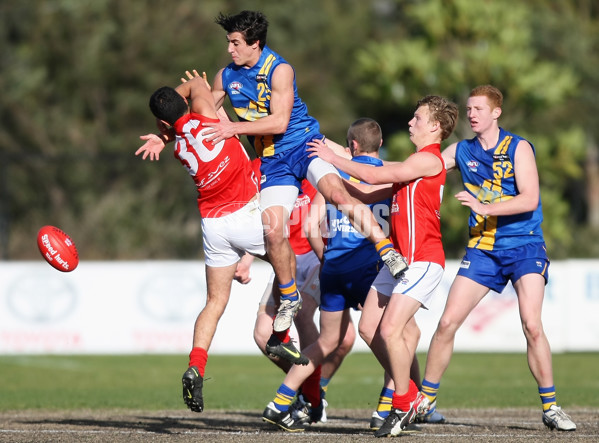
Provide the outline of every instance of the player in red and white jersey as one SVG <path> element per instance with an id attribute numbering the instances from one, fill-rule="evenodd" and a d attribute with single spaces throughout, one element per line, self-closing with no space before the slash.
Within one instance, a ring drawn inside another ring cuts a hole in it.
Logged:
<path id="1" fill-rule="evenodd" d="M 417 407 L 414 403 L 419 389 L 410 377 L 410 368 L 418 342 L 420 333 L 414 317 L 420 307 L 427 308 L 435 289 L 441 280 L 445 263 L 440 230 L 440 208 L 446 171 L 440 151 L 440 143 L 451 135 L 457 122 L 458 112 L 457 105 L 439 96 L 427 96 L 419 101 L 414 116 L 409 123 L 410 138 L 417 150 L 403 162 L 391 163 L 375 168 L 333 155 L 332 151 L 321 142 L 309 143 L 311 151 L 355 178 L 374 185 L 394 184 L 383 188 L 360 186 L 355 192 L 361 192 L 361 199 L 368 203 L 393 196 L 390 231 L 394 245 L 408 260 L 409 268 L 399 280 L 395 280 L 386 268 L 382 269 L 373 283 L 365 302 L 359 324 L 360 335 L 369 345 L 386 371 L 391 375 L 395 388 L 392 399 L 392 410 L 374 436 L 380 437 L 399 434 L 415 419 Z"/>
<path id="2" fill-rule="evenodd" d="M 203 78 L 199 77 L 183 83 L 175 88 L 163 87 L 154 92 L 150 100 L 150 107 L 157 120 L 161 135 L 147 135 L 140 137 L 147 142 L 136 151 L 136 155 L 143 154 L 142 159 L 157 160 L 167 141 L 175 141 L 175 155 L 187 169 L 196 184 L 198 192 L 198 207 L 202 216 L 203 245 L 205 254 L 207 297 L 206 304 L 196 319 L 189 365 L 182 378 L 184 401 L 192 411 L 199 412 L 203 411 L 203 380 L 208 351 L 219 321 L 227 305 L 237 264 L 246 252 L 256 256 L 265 257 L 265 252 L 262 223 L 257 199 L 258 187 L 253 166 L 238 139 L 230 138 L 215 144 L 205 143 L 202 123 L 218 121 L 218 116 L 210 89 Z"/>
<path id="3" fill-rule="evenodd" d="M 446 176 L 445 167 L 437 175 L 418 179 L 405 183 L 395 183 L 392 189 L 393 195 L 390 214 L 390 236 L 394 246 L 401 250 L 409 265 L 415 262 L 433 262 L 444 268 L 445 264 L 445 256 L 441 239 L 440 207 Z M 436 143 L 420 149 L 419 153 L 429 152 L 438 158 L 442 165 L 443 161 L 440 152 L 440 144 Z"/>
<path id="4" fill-rule="evenodd" d="M 190 112 L 177 120 L 173 125 L 176 135 L 174 155 L 188 171 L 196 185 L 198 193 L 198 207 L 202 218 L 212 218 L 221 217 L 236 211 L 255 198 L 258 192 L 258 181 L 248 155 L 240 141 L 235 137 L 224 140 L 215 145 L 205 141 L 203 124 L 219 120 L 215 118 L 210 118 L 194 112 Z"/>

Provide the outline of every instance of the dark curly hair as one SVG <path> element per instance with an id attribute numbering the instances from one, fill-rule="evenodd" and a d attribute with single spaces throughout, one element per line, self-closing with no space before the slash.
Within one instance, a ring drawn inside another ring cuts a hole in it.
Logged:
<path id="1" fill-rule="evenodd" d="M 260 12 L 244 10 L 235 15 L 225 15 L 221 12 L 215 20 L 228 34 L 235 32 L 243 34 L 246 44 L 251 45 L 258 41 L 260 49 L 263 49 L 266 43 L 268 22 L 264 14 Z"/>
<path id="2" fill-rule="evenodd" d="M 152 95 L 149 102 L 149 107 L 156 118 L 163 120 L 172 125 L 182 116 L 187 112 L 188 106 L 182 96 L 174 89 L 172 87 L 164 86 L 155 91 Z"/>

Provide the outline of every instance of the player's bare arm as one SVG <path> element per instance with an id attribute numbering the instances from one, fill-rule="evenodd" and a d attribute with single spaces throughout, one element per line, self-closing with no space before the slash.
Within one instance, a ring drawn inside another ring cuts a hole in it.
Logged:
<path id="1" fill-rule="evenodd" d="M 140 140 L 145 140 L 145 142 L 135 153 L 136 156 L 142 154 L 142 160 L 146 160 L 149 156 L 150 161 L 159 160 L 159 156 L 162 151 L 165 147 L 165 142 L 158 135 L 154 134 L 148 134 L 140 136 Z"/>
<path id="2" fill-rule="evenodd" d="M 204 78 L 197 76 L 177 86 L 176 91 L 184 97 L 188 101 L 191 111 L 205 116 L 211 118 L 217 118 L 216 108 L 213 100 L 213 96 Z"/>
<path id="3" fill-rule="evenodd" d="M 135 153 L 136 156 L 142 153 L 142 161 L 149 157 L 150 161 L 159 160 L 159 155 L 165 147 L 168 142 L 175 140 L 175 133 L 173 128 L 165 124 L 162 120 L 156 119 L 156 123 L 160 134 L 148 134 L 140 136 L 140 139 L 146 141 Z"/>
<path id="4" fill-rule="evenodd" d="M 351 176 L 370 184 L 379 184 L 408 182 L 421 177 L 437 175 L 441 171 L 443 166 L 440 161 L 435 155 L 425 152 L 419 152 L 410 156 L 406 161 L 388 164 L 375 168 L 369 165 L 358 163 L 339 156 L 333 153 L 322 141 L 317 140 L 308 143 L 311 156 L 317 155 L 324 160 L 347 173 Z"/>
<path id="5" fill-rule="evenodd" d="M 294 100 L 293 83 L 294 75 L 293 68 L 287 64 L 281 64 L 275 68 L 272 77 L 272 86 L 269 115 L 254 121 L 240 122 L 221 122 L 214 124 L 203 124 L 211 129 L 205 133 L 212 143 L 217 143 L 225 138 L 241 135 L 262 135 L 281 134 L 285 132 L 289 123 Z M 213 87 L 213 95 L 218 92 L 218 88 L 222 88 L 222 74 L 219 80 L 215 79 L 215 83 Z M 216 83 L 220 80 L 220 86 Z"/>
<path id="6" fill-rule="evenodd" d="M 349 148 L 343 146 L 331 140 L 325 138 L 324 142 L 334 153 L 342 157 L 350 159 L 352 158 Z"/>
<path id="7" fill-rule="evenodd" d="M 215 113 L 209 86 L 204 75 L 202 78 L 195 69 L 193 74 L 187 71 L 188 80 L 181 78 L 182 82 L 176 89 L 179 93 L 191 103 L 191 110 L 211 118 L 217 118 Z M 143 153 L 142 158 L 144 160 L 149 156 L 151 161 L 155 160 L 159 160 L 159 154 L 164 149 L 167 143 L 175 140 L 174 129 L 157 119 L 157 124 L 160 134 L 146 134 L 139 137 L 147 142 L 135 152 L 135 156 Z M 199 84 L 203 81 L 203 85 Z"/>
<path id="8" fill-rule="evenodd" d="M 220 69 L 216 74 L 212 85 L 212 89 L 211 89 L 215 105 L 217 109 L 222 108 L 226 95 L 223 87 L 222 78 L 222 73 L 224 69 Z"/>
<path id="9" fill-rule="evenodd" d="M 457 143 L 450 144 L 447 148 L 442 151 L 442 156 L 445 163 L 445 167 L 448 172 L 452 170 L 456 167 L 455 155 L 456 153 Z"/>
<path id="10" fill-rule="evenodd" d="M 181 77 L 181 82 L 184 83 L 192 79 L 197 77 L 201 77 L 204 81 L 207 87 L 212 93 L 213 100 L 215 103 L 217 118 L 222 121 L 232 121 L 232 120 L 222 105 L 225 95 L 220 86 L 220 90 L 222 93 L 215 94 L 212 87 L 207 79 L 207 75 L 205 71 L 203 71 L 201 76 L 198 71 L 194 69 L 195 70 L 189 71 L 190 70 L 185 71 L 185 77 Z M 221 78 L 219 74 L 222 70 L 217 75 L 219 79 Z M 219 85 L 223 85 L 221 81 L 219 81 Z"/>
<path id="11" fill-rule="evenodd" d="M 519 143 L 516 149 L 514 163 L 514 173 L 519 194 L 508 200 L 492 203 L 484 204 L 478 200 L 467 191 L 462 191 L 454 196 L 464 205 L 470 208 L 476 213 L 485 216 L 497 216 L 512 215 L 532 211 L 537 208 L 539 200 L 539 183 L 538 174 L 534 154 L 531 145 L 522 139 Z"/>
<path id="12" fill-rule="evenodd" d="M 360 183 L 344 179 L 343 183 L 349 194 L 365 204 L 373 204 L 392 197 L 393 195 L 393 183 L 375 185 Z"/>

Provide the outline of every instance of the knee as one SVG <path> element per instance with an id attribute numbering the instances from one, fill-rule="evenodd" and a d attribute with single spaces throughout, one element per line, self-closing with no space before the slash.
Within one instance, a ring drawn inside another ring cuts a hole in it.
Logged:
<path id="1" fill-rule="evenodd" d="M 330 197 L 330 199 L 331 203 L 337 207 L 338 209 L 342 210 L 344 206 L 349 204 L 349 200 L 347 194 L 340 189 L 335 189 L 331 192 Z"/>
<path id="2" fill-rule="evenodd" d="M 272 318 L 266 313 L 263 312 L 258 314 L 254 328 L 253 334 L 254 340 L 259 349 L 263 352 L 265 352 L 265 347 L 268 340 L 272 332 Z"/>
<path id="3" fill-rule="evenodd" d="M 266 241 L 271 243 L 274 242 L 281 242 L 284 240 L 285 228 L 286 223 L 285 218 L 283 214 L 275 211 L 265 211 L 262 215 L 263 230 Z"/>
<path id="4" fill-rule="evenodd" d="M 318 337 L 315 343 L 309 347 L 312 348 L 310 360 L 314 358 L 319 362 L 321 362 L 335 351 L 338 347 L 340 339 L 336 339 L 336 337 L 323 337 L 322 335 Z"/>
<path id="5" fill-rule="evenodd" d="M 528 341 L 536 341 L 544 335 L 543 327 L 540 320 L 528 320 L 522 322 L 523 331 Z"/>
<path id="6" fill-rule="evenodd" d="M 459 326 L 459 324 L 448 317 L 442 316 L 439 322 L 436 330 L 434 335 L 438 339 L 444 339 L 451 340 L 455 335 Z"/>
<path id="7" fill-rule="evenodd" d="M 267 247 L 278 246 L 282 245 L 287 240 L 284 234 L 284 231 L 280 230 L 275 227 L 264 225 L 264 236 L 265 242 Z"/>
<path id="8" fill-rule="evenodd" d="M 264 332 L 255 327 L 253 337 L 254 335 L 254 340 L 259 349 L 264 353 L 265 352 L 265 348 L 267 341 L 267 337 L 262 333 Z"/>
<path id="9" fill-rule="evenodd" d="M 223 314 L 226 308 L 228 302 L 228 298 L 219 295 L 213 294 L 212 296 L 209 292 L 207 299 L 206 304 L 203 310 L 204 311 L 211 314 L 212 316 L 216 316 L 219 320 Z"/>
<path id="10" fill-rule="evenodd" d="M 326 200 L 332 204 L 340 209 L 339 206 L 346 205 L 350 203 L 351 198 L 340 179 L 339 181 L 335 180 L 336 181 L 328 181 L 327 188 L 323 194 Z"/>
<path id="11" fill-rule="evenodd" d="M 394 328 L 387 324 L 383 321 L 380 326 L 379 332 L 381 338 L 385 343 L 393 341 L 397 339 L 399 334 Z"/>

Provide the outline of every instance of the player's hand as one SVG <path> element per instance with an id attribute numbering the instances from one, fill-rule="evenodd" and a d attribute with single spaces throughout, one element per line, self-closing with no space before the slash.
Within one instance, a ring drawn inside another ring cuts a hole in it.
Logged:
<path id="1" fill-rule="evenodd" d="M 193 69 L 195 70 L 189 71 L 185 71 L 185 74 L 187 78 L 183 77 L 181 77 L 181 82 L 185 84 L 188 80 L 192 80 L 194 78 L 200 77 L 200 75 L 197 70 Z M 211 90 L 211 86 L 208 81 L 207 78 L 206 72 L 203 71 L 201 76 L 205 82 L 206 85 L 209 90 Z"/>
<path id="2" fill-rule="evenodd" d="M 238 262 L 238 264 L 234 276 L 234 280 L 235 280 L 242 284 L 247 284 L 251 281 L 250 272 L 250 266 L 243 261 Z"/>
<path id="3" fill-rule="evenodd" d="M 221 120 L 220 122 L 203 123 L 202 126 L 208 129 L 201 133 L 206 137 L 206 141 L 216 144 L 222 141 L 236 136 L 236 123 L 229 121 L 225 121 Z"/>
<path id="4" fill-rule="evenodd" d="M 468 206 L 474 213 L 482 215 L 486 215 L 484 205 L 468 192 L 464 190 L 455 194 L 455 198 L 459 200 L 463 206 Z"/>
<path id="5" fill-rule="evenodd" d="M 309 157 L 317 156 L 322 159 L 330 163 L 332 163 L 336 155 L 325 143 L 323 140 L 316 139 L 306 144 L 310 147 L 306 150 L 309 152 Z"/>
<path id="6" fill-rule="evenodd" d="M 136 156 L 142 154 L 142 160 L 145 160 L 149 156 L 150 161 L 159 160 L 159 156 L 160 152 L 164 149 L 165 145 L 164 141 L 156 134 L 148 134 L 140 136 L 140 140 L 145 140 L 145 142 L 135 153 Z"/>

